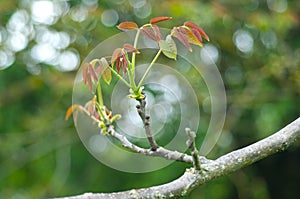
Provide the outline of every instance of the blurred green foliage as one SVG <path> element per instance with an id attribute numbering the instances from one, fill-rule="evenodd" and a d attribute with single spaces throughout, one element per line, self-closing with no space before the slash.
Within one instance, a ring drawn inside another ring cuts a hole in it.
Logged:
<path id="1" fill-rule="evenodd" d="M 201 25 L 211 38 L 210 46 L 217 52 L 216 63 L 222 75 L 226 87 L 228 108 L 225 126 L 219 142 L 208 157 L 215 158 L 225 153 L 246 145 L 271 134 L 299 116 L 300 110 L 299 102 L 300 96 L 300 2 L 283 0 L 209 1 L 189 1 L 171 0 L 167 1 L 149 0 L 101 0 L 41 1 L 35 9 L 35 1 L 27 0 L 0 1 L 0 158 L 0 198 L 40 198 L 80 194 L 84 192 L 109 192 L 150 186 L 169 182 L 182 174 L 187 165 L 180 163 L 175 163 L 159 171 L 141 174 L 131 174 L 117 171 L 102 164 L 92 157 L 81 143 L 72 122 L 64 120 L 65 111 L 71 103 L 73 82 L 79 62 L 101 41 L 119 32 L 115 27 L 118 22 L 129 20 L 135 21 L 139 24 L 144 24 L 152 17 L 164 15 L 173 17 L 172 21 L 163 25 L 168 28 L 188 20 Z M 300 148 L 299 143 L 286 152 L 276 155 L 226 177 L 223 177 L 194 190 L 187 198 L 231 198 L 250 199 L 287 198 L 292 199 L 300 198 L 299 184 Z M 199 93 L 200 104 L 205 100 Z"/>

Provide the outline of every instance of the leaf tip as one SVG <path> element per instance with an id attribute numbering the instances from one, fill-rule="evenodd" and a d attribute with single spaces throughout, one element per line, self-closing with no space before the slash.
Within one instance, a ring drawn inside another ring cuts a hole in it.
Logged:
<path id="1" fill-rule="evenodd" d="M 79 106 L 78 104 L 75 104 L 71 106 L 67 109 L 65 117 L 65 120 L 68 120 L 73 112 L 80 107 Z"/>

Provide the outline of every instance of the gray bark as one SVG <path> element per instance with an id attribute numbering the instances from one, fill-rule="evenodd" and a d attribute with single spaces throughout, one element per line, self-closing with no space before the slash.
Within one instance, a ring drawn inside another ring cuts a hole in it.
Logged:
<path id="1" fill-rule="evenodd" d="M 76 196 L 64 197 L 60 199 L 141 199 L 164 198 L 178 198 L 187 194 L 196 187 L 208 182 L 215 178 L 231 173 L 244 167 L 278 152 L 286 150 L 290 145 L 300 139 L 300 117 L 276 133 L 266 138 L 248 146 L 229 153 L 215 160 L 203 161 L 201 163 L 201 170 L 196 170 L 193 168 L 187 169 L 185 173 L 182 176 L 175 180 L 166 184 L 140 189 L 134 189 L 126 191 L 113 193 L 87 193 Z M 191 157 L 188 157 L 189 161 L 190 162 Z"/>

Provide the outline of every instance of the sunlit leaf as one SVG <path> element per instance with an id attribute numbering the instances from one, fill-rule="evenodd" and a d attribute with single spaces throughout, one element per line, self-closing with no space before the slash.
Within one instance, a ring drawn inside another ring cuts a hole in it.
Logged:
<path id="1" fill-rule="evenodd" d="M 201 28 L 196 24 L 192 22 L 188 21 L 184 23 L 184 25 L 192 29 L 194 29 L 198 31 L 202 37 L 206 39 L 208 42 L 209 40 L 209 39 L 208 35 L 204 32 L 202 28 Z"/>
<path id="2" fill-rule="evenodd" d="M 192 33 L 196 36 L 198 40 L 202 43 L 202 37 L 198 31 L 194 29 L 191 29 Z"/>
<path id="3" fill-rule="evenodd" d="M 181 32 L 182 31 L 178 28 L 180 27 L 174 27 L 173 29 L 173 33 L 176 38 L 191 52 L 192 52 L 192 49 L 189 43 L 187 35 Z"/>
<path id="4" fill-rule="evenodd" d="M 165 16 L 159 16 L 161 17 L 156 17 L 151 19 L 150 22 L 150 24 L 158 23 L 159 22 L 169 20 L 173 18 Z"/>
<path id="5" fill-rule="evenodd" d="M 177 48 L 175 43 L 171 36 L 172 35 L 168 35 L 166 38 L 166 40 L 163 40 L 159 41 L 159 46 L 165 56 L 172 59 L 176 60 L 177 52 Z"/>
<path id="6" fill-rule="evenodd" d="M 76 104 L 75 104 L 71 106 L 67 109 L 66 113 L 65 118 L 67 121 L 71 115 L 74 111 L 80 107 L 80 105 Z"/>
<path id="7" fill-rule="evenodd" d="M 198 38 L 189 28 L 185 28 L 185 32 L 188 38 L 189 43 L 203 47 L 201 46 L 203 46 L 202 42 L 200 42 Z M 197 31 L 194 32 L 198 33 Z"/>
<path id="8" fill-rule="evenodd" d="M 122 22 L 116 27 L 119 29 L 123 31 L 126 31 L 134 29 L 138 29 L 138 25 L 134 22 Z"/>
<path id="9" fill-rule="evenodd" d="M 105 58 L 101 58 L 101 62 L 102 70 L 104 70 L 101 77 L 102 77 L 104 81 L 108 84 L 110 84 L 111 80 L 112 80 L 112 76 L 111 71 L 109 67 L 109 65 Z"/>
<path id="10" fill-rule="evenodd" d="M 101 61 L 98 59 L 92 59 L 94 60 L 90 61 L 90 65 L 91 64 L 93 68 L 97 65 L 101 64 L 99 62 Z"/>
<path id="11" fill-rule="evenodd" d="M 133 48 L 135 47 L 130 44 L 126 43 L 123 45 L 124 50 L 130 53 L 134 52 L 135 53 L 139 53 L 139 51 L 135 48 Z"/>

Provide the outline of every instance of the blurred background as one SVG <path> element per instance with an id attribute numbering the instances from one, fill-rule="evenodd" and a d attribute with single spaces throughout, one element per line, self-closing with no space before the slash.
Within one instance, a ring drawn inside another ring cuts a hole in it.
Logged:
<path id="1" fill-rule="evenodd" d="M 195 22 L 204 28 L 212 40 L 206 47 L 221 72 L 226 87 L 228 110 L 223 132 L 218 143 L 207 157 L 213 159 L 233 150 L 248 145 L 273 133 L 300 116 L 300 1 L 275 0 L 191 1 L 171 0 L 167 1 L 149 0 L 57 0 L 53 1 L 45 0 L 38 1 L 28 0 L 0 0 L 0 190 L 0 198 L 23 199 L 55 197 L 80 194 L 84 192 L 109 192 L 150 186 L 168 182 L 180 176 L 188 165 L 181 163 L 174 163 L 164 169 L 154 172 L 139 174 L 124 173 L 105 166 L 92 157 L 82 144 L 76 132 L 73 122 L 64 120 L 65 110 L 71 105 L 73 81 L 77 70 L 84 58 L 98 43 L 119 32 L 115 27 L 119 22 L 129 20 L 142 24 L 146 23 L 153 17 L 164 15 L 174 17 L 170 22 L 164 22 L 162 26 L 168 28 L 179 25 L 188 20 Z M 230 175 L 215 180 L 195 190 L 185 198 L 242 199 L 270 199 L 283 198 L 296 199 L 300 198 L 299 184 L 300 180 L 300 143 L 298 142 L 286 152 L 275 155 Z M 199 103 L 205 107 L 204 100 L 199 93 Z"/>

